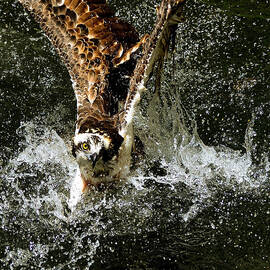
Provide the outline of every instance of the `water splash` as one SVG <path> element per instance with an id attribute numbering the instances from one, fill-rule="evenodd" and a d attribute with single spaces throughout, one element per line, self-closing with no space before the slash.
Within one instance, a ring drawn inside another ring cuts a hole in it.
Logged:
<path id="1" fill-rule="evenodd" d="M 145 148 L 145 156 L 136 170 L 132 172 L 128 179 L 105 191 L 94 191 L 84 196 L 73 213 L 68 210 L 69 189 L 76 172 L 76 163 L 69 150 L 67 143 L 49 125 L 41 125 L 36 121 L 23 123 L 17 132 L 22 137 L 20 150 L 1 172 L 1 192 L 3 201 L 0 205 L 1 226 L 4 231 L 13 231 L 13 227 L 19 224 L 22 241 L 28 245 L 20 248 L 17 243 L 9 244 L 4 251 L 4 261 L 12 265 L 11 269 L 24 265 L 48 265 L 48 259 L 51 255 L 56 261 L 59 248 L 65 250 L 65 262 L 57 263 L 57 270 L 86 261 L 89 268 L 94 262 L 102 240 L 107 238 L 122 237 L 127 234 L 132 235 L 139 235 L 144 232 L 152 233 L 159 230 L 162 224 L 178 222 L 188 224 L 214 202 L 216 195 L 226 188 L 240 193 L 258 189 L 265 184 L 266 174 L 261 174 L 259 178 L 254 179 L 254 169 L 249 152 L 244 153 L 225 147 L 209 147 L 202 142 L 197 133 L 195 123 L 188 127 L 184 110 L 180 102 L 154 99 L 148 107 L 148 113 L 144 115 L 144 111 L 139 112 L 136 119 L 136 128 Z M 252 124 L 246 130 L 246 141 L 252 148 Z M 42 233 L 52 235 L 49 239 L 39 238 Z M 269 163 L 266 159 L 265 169 L 269 168 Z M 86 244 L 89 248 L 84 250 Z"/>
<path id="2" fill-rule="evenodd" d="M 263 255 L 266 259 L 269 254 L 269 242 L 265 236 L 269 231 L 269 225 L 264 221 L 269 219 L 268 195 L 264 196 L 263 192 L 269 181 L 270 164 L 267 156 L 259 165 L 252 163 L 251 152 L 255 145 L 254 138 L 256 134 L 253 124 L 259 120 L 254 116 L 246 131 L 245 151 L 237 151 L 227 147 L 209 147 L 202 142 L 196 130 L 195 116 L 187 114 L 181 102 L 185 103 L 188 111 L 196 112 L 205 110 L 206 114 L 196 121 L 208 121 L 208 117 L 219 104 L 209 98 L 209 90 L 213 91 L 214 95 L 231 84 L 239 105 L 249 107 L 243 103 L 251 88 L 259 85 L 263 80 L 264 72 L 258 71 L 259 63 L 252 64 L 257 59 L 250 58 L 249 49 L 246 50 L 249 55 L 245 64 L 238 67 L 233 63 L 228 65 L 227 77 L 223 75 L 224 65 L 229 61 L 233 62 L 229 51 L 231 42 L 239 40 L 239 18 L 231 20 L 220 11 L 195 1 L 199 6 L 194 7 L 194 14 L 188 14 L 186 26 L 182 26 L 176 61 L 179 65 L 174 72 L 167 70 L 160 94 L 152 100 L 152 87 L 148 89 L 151 94 L 143 99 L 141 110 L 136 117 L 136 132 L 144 143 L 146 153 L 136 170 L 132 172 L 128 180 L 104 191 L 94 191 L 84 196 L 73 213 L 68 210 L 69 189 L 76 170 L 76 164 L 70 153 L 64 135 L 59 136 L 55 127 L 48 123 L 40 124 L 38 119 L 22 124 L 18 132 L 21 137 L 21 147 L 5 167 L 0 172 L 0 223 L 1 237 L 0 262 L 8 269 L 19 267 L 53 269 L 79 268 L 86 269 L 100 262 L 101 266 L 93 269 L 103 269 L 102 261 L 111 268 L 116 257 L 135 270 L 145 262 L 145 268 L 154 269 L 163 259 L 158 257 L 169 254 L 166 263 L 176 261 L 178 268 L 184 258 L 189 258 L 193 267 L 210 264 L 209 269 L 218 267 L 216 262 L 220 262 L 221 268 L 226 266 L 224 260 L 229 260 L 229 268 L 239 264 L 233 264 L 230 254 L 244 254 L 242 258 L 253 258 L 255 249 L 260 253 L 256 259 Z M 129 16 L 143 33 L 154 17 L 148 13 L 149 7 L 154 7 L 153 1 L 146 1 L 146 7 L 143 11 L 147 22 L 145 26 L 133 15 L 142 13 L 140 9 L 131 12 L 124 1 L 121 16 Z M 60 107 L 56 106 L 49 118 L 63 111 Z M 244 256 L 249 246 L 253 246 L 249 256 Z M 62 126 L 63 120 L 54 120 L 57 126 Z M 210 51 L 220 63 L 208 56 Z M 198 254 L 206 259 L 193 258 L 194 254 Z M 212 255 L 214 253 L 221 253 L 222 259 Z M 189 100 L 184 102 L 184 90 Z M 16 54 L 13 59 L 17 63 L 18 58 Z M 259 39 L 257 47 L 262 46 Z M 52 71 L 47 77 L 54 76 Z M 52 83 L 44 86 L 50 88 Z M 139 0 L 137 6 L 142 5 Z"/>

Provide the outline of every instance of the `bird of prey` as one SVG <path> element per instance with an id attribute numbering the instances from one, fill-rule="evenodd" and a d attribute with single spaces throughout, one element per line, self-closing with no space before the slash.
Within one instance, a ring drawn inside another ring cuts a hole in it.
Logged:
<path id="1" fill-rule="evenodd" d="M 173 38 L 177 25 L 182 19 L 182 10 L 185 0 L 163 0 L 157 10 L 157 18 L 156 23 L 151 34 L 143 36 L 140 40 L 134 27 L 115 16 L 114 13 L 105 0 L 18 0 L 32 14 L 54 46 L 68 69 L 72 81 L 77 103 L 77 114 L 76 129 L 72 144 L 72 152 L 78 164 L 77 174 L 72 186 L 73 194 L 85 192 L 89 186 L 96 186 L 102 183 L 107 183 L 127 176 L 130 167 L 132 151 L 134 147 L 133 118 L 137 105 L 156 64 L 160 67 L 168 50 L 169 43 Z"/>

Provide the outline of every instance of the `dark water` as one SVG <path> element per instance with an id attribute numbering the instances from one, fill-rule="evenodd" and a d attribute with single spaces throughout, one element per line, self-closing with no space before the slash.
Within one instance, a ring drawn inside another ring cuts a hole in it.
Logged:
<path id="1" fill-rule="evenodd" d="M 52 47 L 37 25 L 17 2 L 1 0 L 0 5 L 0 220 L 0 269 L 219 269 L 270 269 L 270 188 L 269 184 L 270 114 L 270 63 L 269 50 L 270 46 L 269 1 L 189 1 L 185 11 L 185 22 L 179 27 L 175 54 L 169 57 L 165 68 L 160 97 L 153 95 L 154 90 L 150 84 L 136 116 L 135 129 L 145 146 L 146 156 L 140 162 L 127 181 L 101 192 L 95 191 L 84 198 L 72 214 L 68 208 L 69 188 L 76 171 L 76 164 L 70 152 L 70 141 L 74 131 L 75 112 L 76 104 L 68 74 Z M 133 23 L 141 33 L 149 32 L 154 22 L 156 1 L 115 1 L 111 3 L 117 11 L 118 15 Z"/>

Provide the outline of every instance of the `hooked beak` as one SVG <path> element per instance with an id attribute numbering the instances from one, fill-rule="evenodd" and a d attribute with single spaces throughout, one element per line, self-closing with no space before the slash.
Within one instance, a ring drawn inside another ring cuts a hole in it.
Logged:
<path id="1" fill-rule="evenodd" d="M 93 154 L 88 156 L 88 160 L 92 162 L 93 166 L 93 168 L 94 168 L 99 158 L 99 155 L 96 153 Z"/>

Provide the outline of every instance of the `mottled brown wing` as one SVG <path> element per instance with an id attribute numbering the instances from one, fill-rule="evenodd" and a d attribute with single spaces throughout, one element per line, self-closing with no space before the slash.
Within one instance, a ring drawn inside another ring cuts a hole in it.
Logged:
<path id="1" fill-rule="evenodd" d="M 104 100 L 109 95 L 106 93 L 108 86 L 108 75 L 110 72 L 110 68 L 116 67 L 120 64 L 128 60 L 131 53 L 139 47 L 137 33 L 133 27 L 114 16 L 113 12 L 106 3 L 106 0 L 19 0 L 34 16 L 41 26 L 59 53 L 67 67 L 72 79 L 77 101 L 78 113 L 88 107 L 92 111 L 98 114 L 108 114 L 108 100 Z"/>
<path id="2" fill-rule="evenodd" d="M 130 89 L 125 104 L 124 110 L 120 116 L 121 128 L 121 133 L 124 135 L 127 130 L 129 125 L 132 121 L 136 105 L 140 102 L 141 95 L 145 88 L 155 65 L 157 64 L 161 65 L 162 64 L 167 53 L 170 42 L 174 39 L 178 23 L 183 21 L 182 12 L 185 0 L 163 0 L 157 10 L 157 20 L 154 28 L 150 36 L 144 46 L 143 55 L 137 63 L 132 77 L 130 81 Z M 160 68 L 157 72 L 161 72 Z M 160 76 L 160 73 L 155 75 Z"/>

